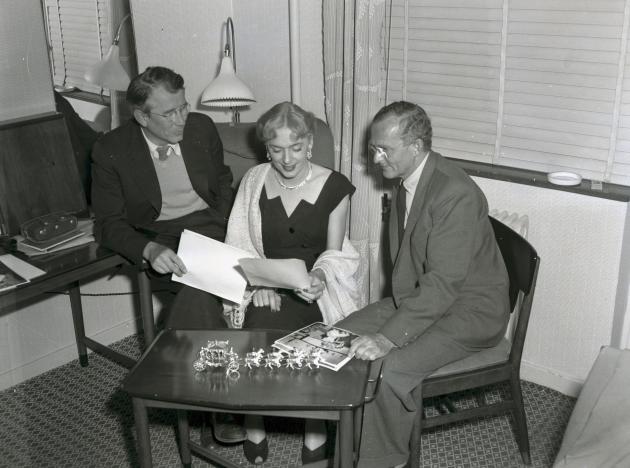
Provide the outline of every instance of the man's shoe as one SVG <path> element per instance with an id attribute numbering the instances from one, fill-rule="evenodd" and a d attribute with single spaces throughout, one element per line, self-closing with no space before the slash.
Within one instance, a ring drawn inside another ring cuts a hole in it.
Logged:
<path id="1" fill-rule="evenodd" d="M 237 422 L 232 415 L 224 413 L 217 414 L 213 413 L 212 421 L 214 437 L 218 441 L 225 444 L 232 444 L 244 442 L 247 438 L 246 432 L 242 425 Z"/>

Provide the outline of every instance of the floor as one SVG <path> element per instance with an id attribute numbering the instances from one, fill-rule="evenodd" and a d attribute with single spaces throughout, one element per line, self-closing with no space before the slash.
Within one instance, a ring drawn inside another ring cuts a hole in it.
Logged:
<path id="1" fill-rule="evenodd" d="M 130 399 L 118 387 L 127 370 L 97 355 L 90 355 L 90 365 L 84 369 L 74 361 L 0 393 L 0 467 L 137 467 L 133 417 Z M 523 466 L 512 432 L 510 418 L 505 416 L 437 428 L 422 435 L 422 467 L 492 467 L 502 468 Z M 550 389 L 528 382 L 522 382 L 527 414 L 533 467 L 551 467 L 575 400 Z M 270 455 L 263 467 L 291 467 L 300 465 L 302 423 L 298 420 L 277 418 L 268 420 Z M 153 409 L 149 414 L 154 467 L 180 467 L 175 435 L 175 414 L 170 411 Z M 135 335 L 114 344 L 116 348 L 132 356 L 138 357 L 141 344 Z M 234 462 L 248 466 L 240 445 L 217 447 L 220 452 Z M 199 438 L 200 417 L 194 414 L 191 418 L 192 438 Z M 210 467 L 215 466 L 193 456 L 193 467 Z M 467 405 L 474 400 L 464 393 L 457 405 Z M 498 388 L 492 392 L 491 397 L 499 398 L 504 389 Z"/>

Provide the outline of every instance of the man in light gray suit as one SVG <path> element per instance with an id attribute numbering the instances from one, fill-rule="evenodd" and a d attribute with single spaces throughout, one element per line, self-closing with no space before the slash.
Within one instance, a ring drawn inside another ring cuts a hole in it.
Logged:
<path id="1" fill-rule="evenodd" d="M 365 407 L 359 467 L 402 467 L 409 457 L 409 440 L 416 409 L 410 393 L 427 376 L 440 367 L 498 343 L 505 332 L 509 315 L 508 276 L 489 221 L 487 202 L 481 190 L 465 172 L 431 149 L 432 131 L 430 119 L 421 107 L 407 102 L 395 102 L 383 108 L 375 115 L 370 128 L 369 146 L 386 179 L 401 178 L 401 184 L 393 200 L 389 223 L 390 250 L 392 257 L 392 296 L 365 307 L 337 324 L 361 335 L 351 345 L 356 358 L 368 360 L 384 359 L 383 380 L 376 399 Z"/>

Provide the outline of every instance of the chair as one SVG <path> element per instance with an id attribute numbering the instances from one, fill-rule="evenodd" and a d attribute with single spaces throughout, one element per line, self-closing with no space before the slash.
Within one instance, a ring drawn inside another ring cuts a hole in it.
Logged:
<path id="1" fill-rule="evenodd" d="M 215 123 L 222 142 L 224 151 L 224 162 L 231 168 L 234 178 L 233 186 L 237 186 L 245 172 L 251 167 L 259 163 L 267 161 L 265 145 L 259 141 L 256 135 L 256 123 L 251 121 L 246 123 Z M 312 162 L 331 169 L 335 167 L 334 160 L 334 144 L 331 130 L 323 120 L 316 118 L 315 123 L 314 142 L 312 150 Z"/>
<path id="2" fill-rule="evenodd" d="M 502 223 L 490 217 L 495 236 L 506 265 L 510 281 L 509 292 L 511 310 L 517 320 L 511 342 L 504 338 L 497 346 L 477 353 L 462 360 L 447 365 L 437 370 L 413 391 L 413 396 L 418 408 L 410 443 L 411 454 L 409 467 L 418 468 L 421 451 L 421 434 L 422 430 L 459 421 L 511 412 L 514 418 L 516 440 L 524 463 L 530 465 L 531 461 L 526 419 L 523 402 L 520 380 L 520 364 L 535 288 L 538 269 L 540 260 L 534 248 L 518 234 Z M 487 404 L 482 393 L 478 399 L 478 406 L 466 409 L 456 410 L 448 399 L 444 400 L 445 409 L 440 407 L 438 416 L 427 417 L 424 413 L 423 399 L 440 397 L 453 393 L 501 383 L 508 383 L 511 390 L 511 399 L 506 399 L 495 403 Z"/>

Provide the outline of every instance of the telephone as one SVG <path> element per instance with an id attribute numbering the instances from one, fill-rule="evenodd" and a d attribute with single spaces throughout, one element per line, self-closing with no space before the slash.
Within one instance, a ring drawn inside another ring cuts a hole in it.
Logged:
<path id="1" fill-rule="evenodd" d="M 60 239 L 66 236 L 67 234 L 77 230 L 78 222 L 76 216 L 61 212 L 55 212 L 31 219 L 25 222 L 21 225 L 21 232 L 24 238 L 34 243 L 47 243 L 56 239 Z"/>

